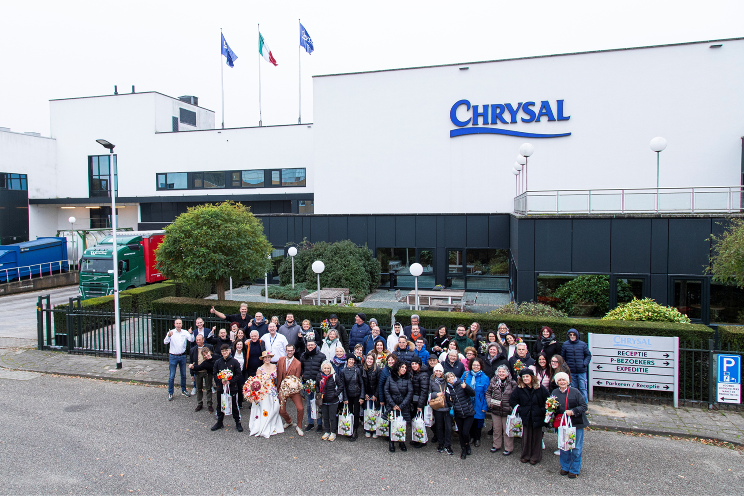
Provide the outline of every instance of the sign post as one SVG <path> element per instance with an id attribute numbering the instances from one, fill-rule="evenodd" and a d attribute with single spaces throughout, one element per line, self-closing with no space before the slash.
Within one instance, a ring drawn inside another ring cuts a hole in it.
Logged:
<path id="1" fill-rule="evenodd" d="M 679 337 L 612 335 L 589 333 L 588 344 L 592 357 L 588 380 L 590 400 L 593 400 L 593 387 L 601 387 L 653 390 L 673 393 L 674 408 L 678 407 L 678 373 Z"/>
<path id="2" fill-rule="evenodd" d="M 717 383 L 717 388 L 716 401 L 722 403 L 732 403 L 739 404 L 741 396 L 741 355 L 715 354 L 716 369 L 717 373 L 716 379 Z"/>

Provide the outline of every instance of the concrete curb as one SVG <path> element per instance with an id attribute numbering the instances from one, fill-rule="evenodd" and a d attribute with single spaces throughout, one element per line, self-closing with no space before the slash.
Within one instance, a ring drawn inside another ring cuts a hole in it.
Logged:
<path id="1" fill-rule="evenodd" d="M 168 386 L 168 381 L 155 381 L 116 377 L 93 374 L 86 374 L 62 372 L 41 371 L 24 368 L 11 368 L 0 365 L 0 368 L 7 370 L 22 371 L 50 375 L 55 375 L 78 378 L 85 378 L 101 380 L 105 380 L 113 382 L 119 382 L 157 386 Z"/>
<path id="2" fill-rule="evenodd" d="M 657 430 L 638 428 L 631 428 L 597 424 L 593 423 L 588 428 L 591 430 L 603 430 L 609 432 L 613 431 L 618 432 L 636 433 L 663 436 L 673 436 L 692 440 L 697 439 L 728 443 L 740 447 L 744 447 L 744 442 L 723 439 L 706 436 L 697 436 L 685 433 L 661 430 Z"/>

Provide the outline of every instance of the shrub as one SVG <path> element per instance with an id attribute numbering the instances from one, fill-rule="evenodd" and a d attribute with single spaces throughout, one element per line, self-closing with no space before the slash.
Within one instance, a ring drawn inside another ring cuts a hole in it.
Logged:
<path id="1" fill-rule="evenodd" d="M 535 302 L 530 302 L 516 303 L 512 302 L 498 308 L 489 314 L 496 316 L 513 315 L 525 315 L 539 317 L 550 317 L 563 318 L 567 317 L 567 314 L 549 305 Z"/>
<path id="2" fill-rule="evenodd" d="M 298 301 L 300 298 L 300 293 L 305 290 L 307 290 L 306 283 L 296 283 L 294 288 L 292 288 L 291 284 L 284 286 L 269 286 L 269 298 L 291 301 Z M 265 290 L 261 289 L 261 296 L 265 296 Z"/>
<path id="3" fill-rule="evenodd" d="M 176 286 L 172 283 L 163 282 L 130 289 L 121 292 L 119 296 L 126 294 L 132 297 L 131 309 L 137 312 L 149 312 L 152 308 L 151 304 L 155 300 L 169 296 L 176 296 Z"/>
<path id="4" fill-rule="evenodd" d="M 605 315 L 601 320 L 645 321 L 656 322 L 672 322 L 676 323 L 689 324 L 690 320 L 688 316 L 681 313 L 675 308 L 660 305 L 650 298 L 639 299 L 635 298 L 632 301 L 618 306 Z"/>
<path id="5" fill-rule="evenodd" d="M 85 332 L 105 326 L 114 324 L 114 295 L 100 297 L 87 299 L 80 301 L 80 310 L 91 312 L 91 315 L 82 317 L 81 332 Z M 54 305 L 54 310 L 61 310 L 53 312 L 54 318 L 54 328 L 55 334 L 67 334 L 67 322 L 65 309 L 67 309 L 68 304 Z M 119 296 L 119 300 L 120 312 L 131 312 L 133 297 L 122 292 Z"/>
<path id="6" fill-rule="evenodd" d="M 298 252 L 295 258 L 295 283 L 316 284 L 316 275 L 312 270 L 312 263 L 317 260 L 323 261 L 325 265 L 325 270 L 320 276 L 321 287 L 348 288 L 357 300 L 361 300 L 380 286 L 380 275 L 381 267 L 380 263 L 366 246 L 361 247 L 348 240 L 332 243 L 322 242 L 310 243 L 305 240 L 297 246 Z M 278 270 L 281 285 L 291 285 L 292 257 L 285 257 L 279 265 Z"/>
<path id="7" fill-rule="evenodd" d="M 555 290 L 552 296 L 559 299 L 556 306 L 562 311 L 571 315 L 585 315 L 600 316 L 605 314 L 609 308 L 610 277 L 606 275 L 581 275 L 563 284 Z M 634 296 L 626 283 L 618 280 L 618 300 L 623 301 L 632 299 Z"/>
<path id="8" fill-rule="evenodd" d="M 175 296 L 179 297 L 196 298 L 203 298 L 212 294 L 212 284 L 210 281 L 202 280 L 190 282 L 187 282 L 179 280 L 168 280 L 164 283 L 169 283 L 174 285 L 176 289 Z"/>

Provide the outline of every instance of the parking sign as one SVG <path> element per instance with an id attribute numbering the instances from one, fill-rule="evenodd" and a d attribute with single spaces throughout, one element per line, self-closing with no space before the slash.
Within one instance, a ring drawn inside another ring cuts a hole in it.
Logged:
<path id="1" fill-rule="evenodd" d="M 740 403 L 741 387 L 741 355 L 734 355 L 716 354 L 717 372 L 717 394 L 716 401 L 723 403 Z"/>

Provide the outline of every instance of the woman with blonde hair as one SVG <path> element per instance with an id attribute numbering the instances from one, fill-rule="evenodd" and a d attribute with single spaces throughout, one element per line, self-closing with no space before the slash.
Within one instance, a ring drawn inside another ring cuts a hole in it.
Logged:
<path id="1" fill-rule="evenodd" d="M 331 362 L 328 359 L 321 364 L 321 372 L 317 375 L 316 384 L 317 391 L 316 396 L 321 408 L 321 414 L 324 432 L 322 440 L 334 441 L 336 438 L 336 433 L 338 425 L 337 412 L 341 391 L 340 382 L 338 380 Z"/>

